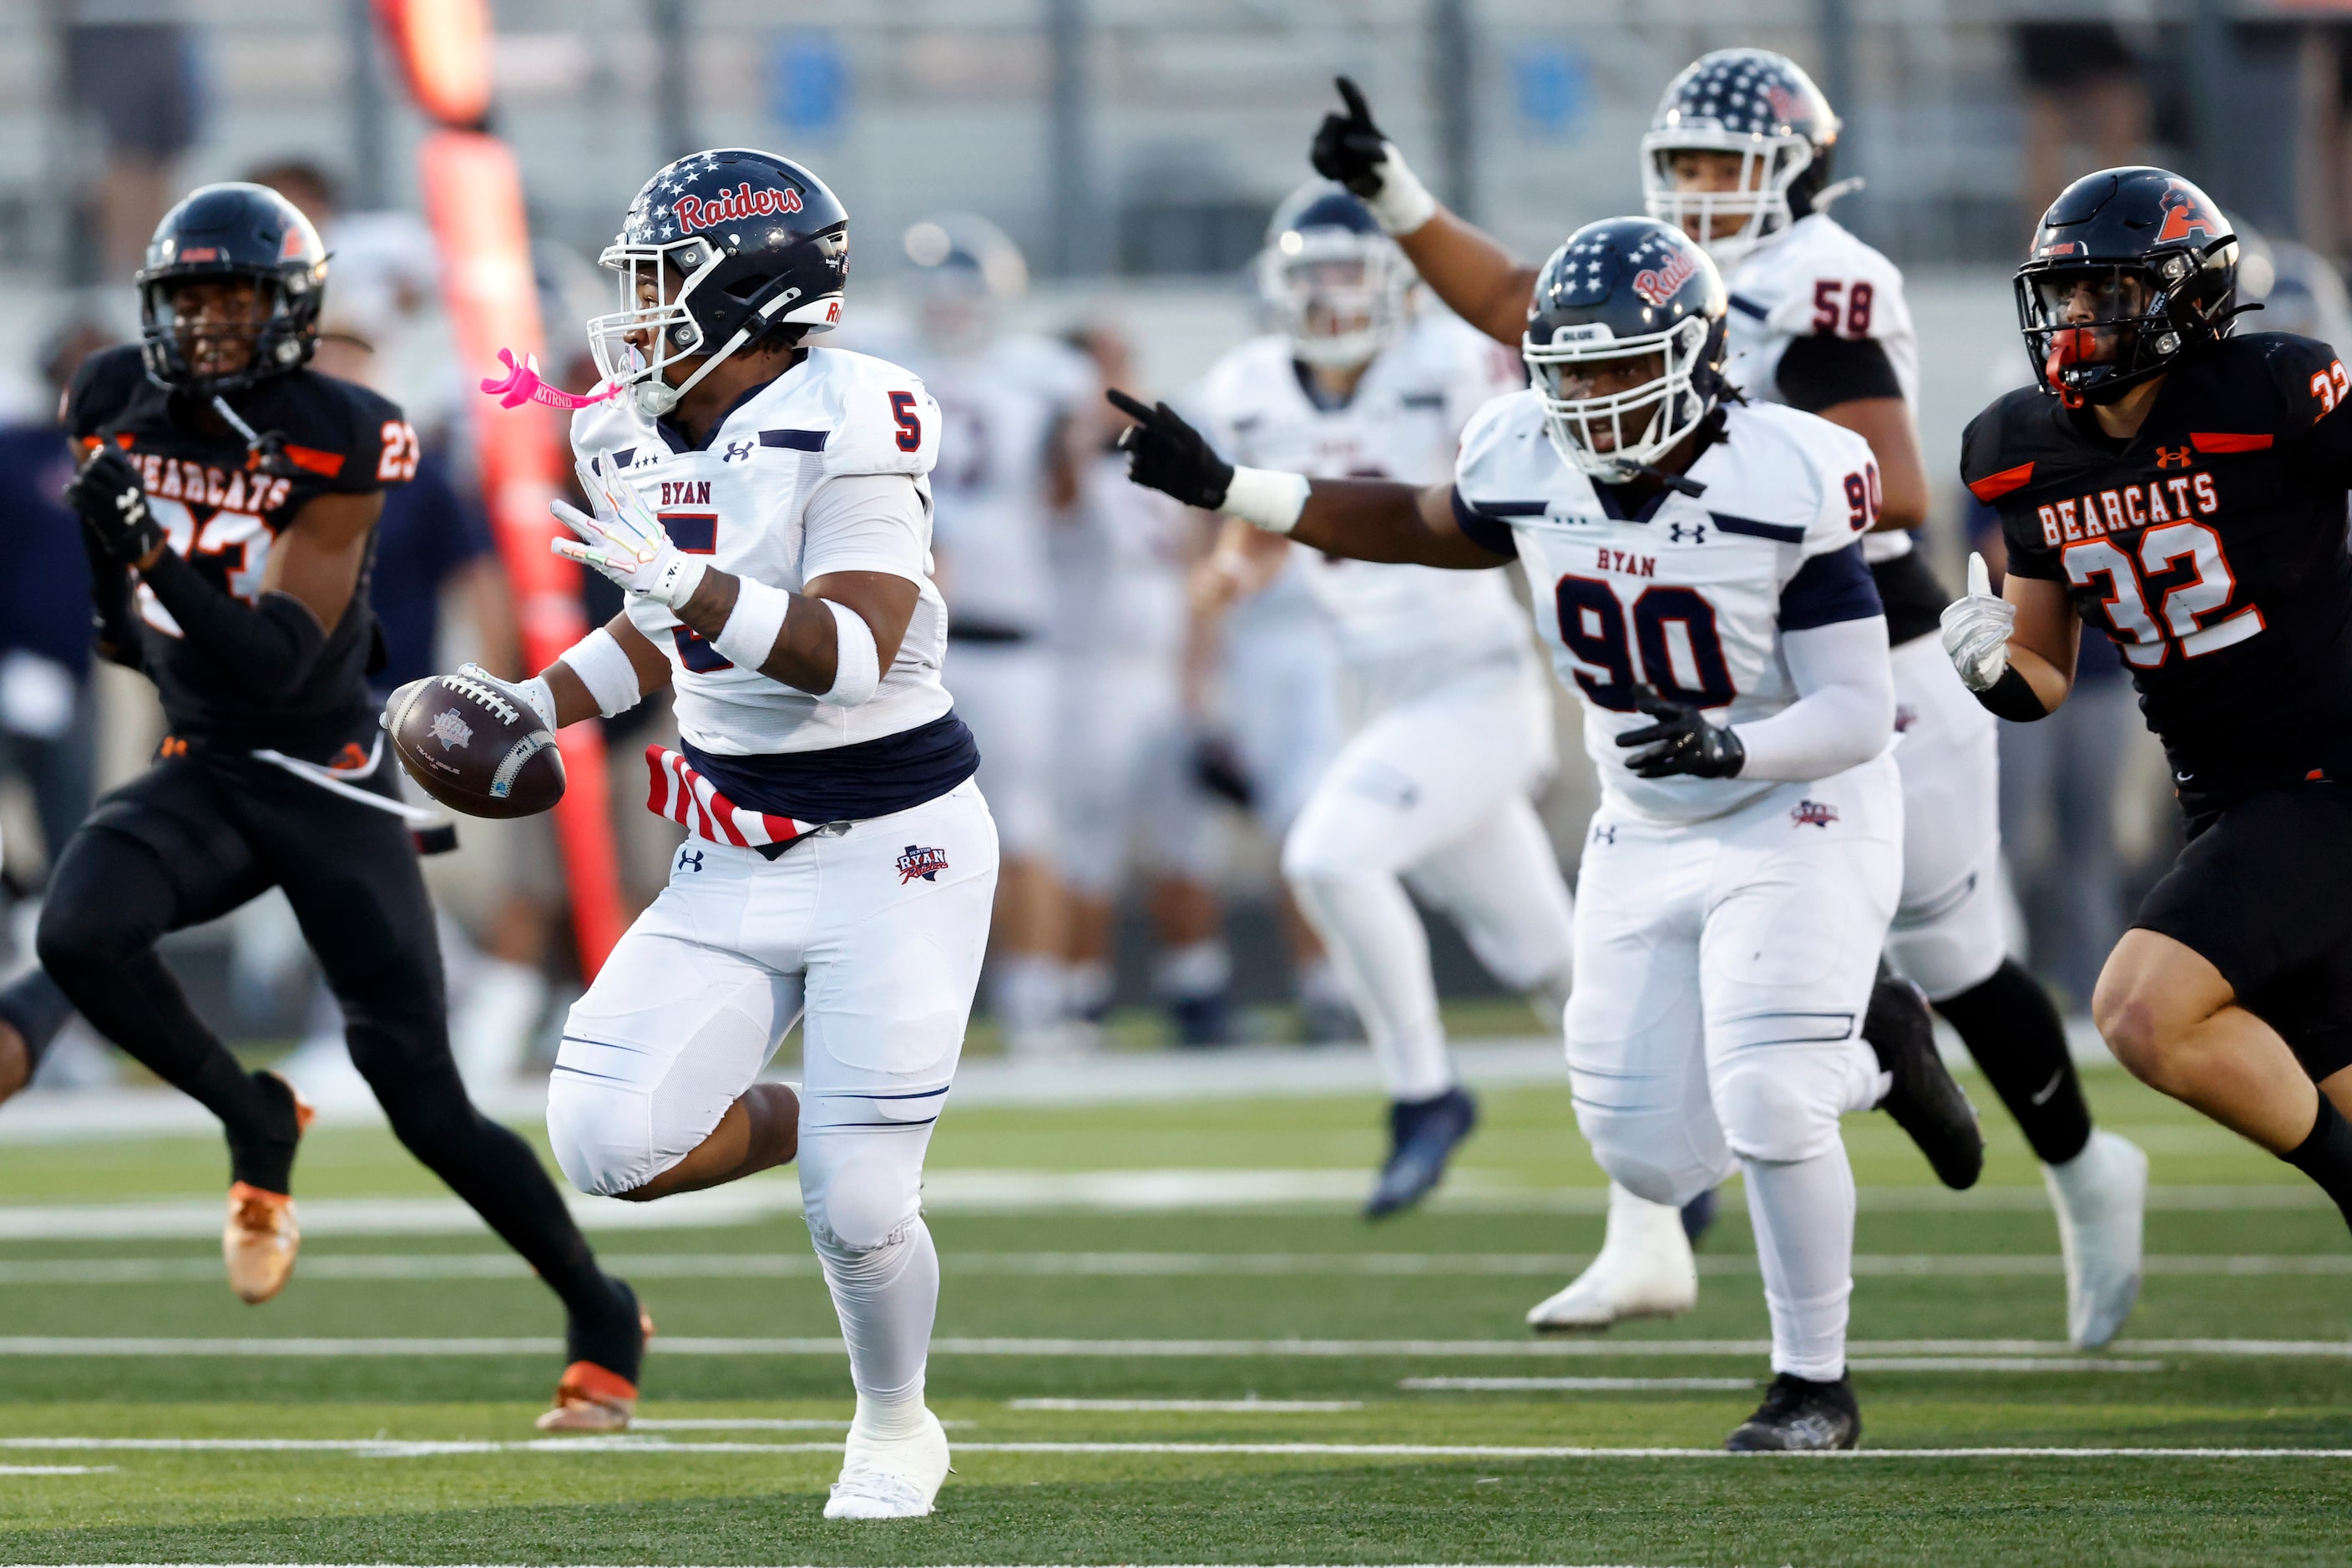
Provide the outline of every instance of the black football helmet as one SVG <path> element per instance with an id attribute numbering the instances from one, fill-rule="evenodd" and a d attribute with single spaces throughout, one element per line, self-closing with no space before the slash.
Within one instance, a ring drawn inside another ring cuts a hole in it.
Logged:
<path id="1" fill-rule="evenodd" d="M 2163 169 L 2137 166 L 2106 170 L 2080 178 L 2060 194 L 2042 216 L 2014 281 L 2017 310 L 2036 384 L 2073 405 L 2110 401 L 2229 333 L 2234 314 L 2240 242 L 2218 205 L 2189 182 Z"/>
<path id="2" fill-rule="evenodd" d="M 1546 261 L 1536 282 L 1522 351 L 1545 410 L 1547 434 L 1560 457 L 1602 482 L 1622 482 L 1665 454 L 1706 419 L 1723 396 L 1728 296 L 1707 252 L 1680 228 L 1653 218 L 1604 219 L 1579 229 Z M 1657 374 L 1612 391 L 1594 389 L 1595 372 L 1605 366 L 1657 355 Z"/>
<path id="3" fill-rule="evenodd" d="M 797 323 L 811 332 L 831 330 L 840 320 L 847 265 L 847 217 L 840 202 L 813 173 L 791 160 L 751 149 L 719 149 L 688 155 L 658 170 L 632 199 L 621 232 L 598 259 L 619 273 L 619 310 L 587 323 L 591 348 L 606 384 L 630 386 L 639 411 L 658 418 L 715 365 L 771 327 Z M 697 357 L 705 361 L 674 387 L 664 379 L 665 369 Z"/>
<path id="4" fill-rule="evenodd" d="M 295 205 L 273 189 L 247 183 L 221 183 L 200 187 L 169 210 L 156 228 L 135 281 L 140 293 L 142 359 L 149 379 L 168 389 L 208 399 L 299 368 L 313 354 L 327 273 L 327 254 L 313 226 Z M 185 331 L 173 305 L 173 293 L 185 283 L 215 279 L 247 279 L 258 289 L 260 308 L 250 328 L 251 350 L 239 370 L 199 376 L 191 365 Z"/>
<path id="5" fill-rule="evenodd" d="M 1303 363 L 1351 367 L 1368 363 L 1392 339 L 1403 321 L 1405 297 L 1414 277 L 1411 266 L 1363 203 L 1340 184 L 1317 179 L 1298 188 L 1278 206 L 1270 222 L 1257 268 L 1260 298 L 1279 329 L 1290 339 L 1294 355 Z"/>
<path id="6" fill-rule="evenodd" d="M 1762 240 L 1814 210 L 1827 184 L 1841 122 L 1816 84 L 1792 59 L 1767 50 L 1742 47 L 1711 52 L 1686 68 L 1665 88 L 1642 144 L 1645 209 L 1652 217 L 1674 225 L 1698 241 L 1721 268 L 1731 268 Z M 1678 190 L 1673 176 L 1673 154 L 1684 151 L 1730 153 L 1742 155 L 1738 185 L 1728 191 Z M 1731 233 L 1716 235 L 1717 220 L 1738 219 Z"/>

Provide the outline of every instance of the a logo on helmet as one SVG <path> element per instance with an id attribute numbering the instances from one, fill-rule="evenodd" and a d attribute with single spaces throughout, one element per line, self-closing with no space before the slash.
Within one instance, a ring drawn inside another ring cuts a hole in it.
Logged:
<path id="1" fill-rule="evenodd" d="M 2192 232 L 2201 233 L 2208 240 L 2218 240 L 2229 232 L 2227 226 L 2202 201 L 2197 192 L 2177 184 L 2168 190 L 2164 199 L 2165 221 L 2157 237 L 2159 244 L 2186 240 Z"/>
<path id="2" fill-rule="evenodd" d="M 722 192 L 717 198 L 709 200 L 692 195 L 682 196 L 675 203 L 674 215 L 682 230 L 691 231 L 761 216 L 799 213 L 803 205 L 799 191 L 793 188 L 753 190 L 746 181 L 733 190 Z"/>
<path id="3" fill-rule="evenodd" d="M 1783 123 L 1794 121 L 1802 114 L 1804 107 L 1798 96 L 1783 85 L 1776 82 L 1767 85 L 1764 89 L 1764 96 L 1775 120 Z"/>
<path id="4" fill-rule="evenodd" d="M 1680 250 L 1663 268 L 1644 269 L 1634 278 L 1632 286 L 1636 294 L 1654 307 L 1664 307 L 1679 289 L 1696 272 L 1696 263 L 1691 251 Z"/>

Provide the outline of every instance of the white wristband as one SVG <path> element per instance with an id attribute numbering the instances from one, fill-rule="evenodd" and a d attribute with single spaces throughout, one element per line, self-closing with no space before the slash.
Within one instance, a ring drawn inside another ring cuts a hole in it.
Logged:
<path id="1" fill-rule="evenodd" d="M 871 627 L 856 611 L 835 601 L 822 598 L 816 601 L 832 613 L 836 625 L 836 671 L 834 682 L 826 690 L 814 694 L 820 701 L 835 706 L 856 707 L 873 697 L 880 682 L 878 647 Z"/>
<path id="2" fill-rule="evenodd" d="M 561 656 L 561 659 L 583 683 L 604 717 L 610 717 L 635 707 L 643 696 L 638 672 L 609 629 L 600 626 Z"/>
<path id="3" fill-rule="evenodd" d="M 709 567 L 709 563 L 698 557 L 678 553 L 666 563 L 654 584 L 646 590 L 646 596 L 674 611 L 685 605 L 698 588 Z"/>
<path id="4" fill-rule="evenodd" d="M 1219 510 L 1270 533 L 1287 535 L 1295 529 L 1309 494 L 1309 481 L 1301 475 L 1237 466 Z"/>
<path id="5" fill-rule="evenodd" d="M 1408 235 L 1426 224 L 1437 210 L 1438 202 L 1409 167 L 1393 143 L 1383 143 L 1385 155 L 1379 168 L 1382 182 L 1381 190 L 1365 203 L 1387 233 L 1392 236 Z"/>
<path id="6" fill-rule="evenodd" d="M 727 621 L 710 643 L 719 653 L 740 668 L 757 672 L 769 658 L 784 625 L 792 594 L 744 576 L 738 576 L 738 596 Z"/>

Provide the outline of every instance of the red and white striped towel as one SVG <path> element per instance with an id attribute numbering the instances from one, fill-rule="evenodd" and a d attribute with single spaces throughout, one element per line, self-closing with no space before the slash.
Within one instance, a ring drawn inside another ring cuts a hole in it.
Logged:
<path id="1" fill-rule="evenodd" d="M 650 777 L 647 810 L 687 826 L 693 834 L 715 843 L 751 847 L 785 845 L 824 825 L 756 812 L 733 804 L 678 752 L 656 743 L 645 748 Z"/>

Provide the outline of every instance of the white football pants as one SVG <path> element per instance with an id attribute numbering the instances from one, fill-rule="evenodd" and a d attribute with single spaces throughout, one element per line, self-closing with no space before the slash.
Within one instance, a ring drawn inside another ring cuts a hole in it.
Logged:
<path id="1" fill-rule="evenodd" d="M 1487 969 L 1512 989 L 1564 994 L 1573 942 L 1570 897 L 1551 846 L 1528 799 L 1555 762 L 1546 674 L 1529 661 L 1502 661 L 1476 669 L 1378 713 L 1348 741 L 1318 783 L 1285 842 L 1282 868 L 1303 912 L 1327 945 L 1366 1028 L 1391 1100 L 1414 1102 L 1443 1093 L 1455 1082 L 1440 1016 L 1425 932 L 1405 884 L 1452 917 Z"/>
<path id="2" fill-rule="evenodd" d="M 1781 786 L 1740 810 L 1706 823 L 1678 825 L 1642 819 L 1605 796 L 1589 834 L 1577 891 L 1574 994 L 1566 1013 L 1567 1053 L 1579 1125 L 1608 1175 L 1640 1197 L 1678 1206 L 1744 1167 L 1774 1331 L 1773 1369 L 1819 1380 L 1842 1374 L 1855 1203 L 1838 1118 L 1877 1103 L 1886 1081 L 1859 1031 L 1900 884 L 1903 803 L 1894 762 L 1885 756 L 1826 781 Z"/>
<path id="3" fill-rule="evenodd" d="M 550 1087 L 547 1124 L 558 1164 L 580 1191 L 605 1195 L 632 1190 L 676 1163 L 710 1134 L 723 1113 L 756 1079 L 793 1023 L 804 1019 L 798 1166 L 806 1222 L 840 1313 L 857 1392 L 886 1400 L 919 1393 L 937 1294 L 939 1265 L 919 1208 L 922 1160 L 957 1065 L 987 939 L 999 859 L 994 826 L 976 784 L 971 782 L 910 810 L 857 822 L 842 837 L 803 839 L 771 862 L 757 852 L 691 838 L 673 855 L 671 882 L 627 931 L 568 1018 Z"/>
<path id="4" fill-rule="evenodd" d="M 1898 736 L 1894 756 L 1900 772 L 1905 805 L 1902 889 L 1886 946 L 1891 963 L 1937 1002 L 1962 994 L 1988 980 L 2006 958 L 2000 888 L 1998 723 L 1964 688 L 1937 637 L 1926 635 L 1894 648 Z"/>

